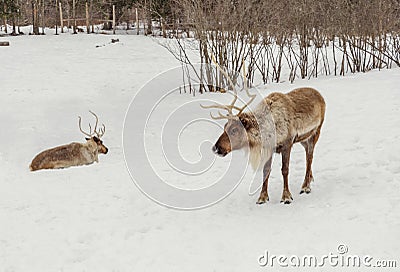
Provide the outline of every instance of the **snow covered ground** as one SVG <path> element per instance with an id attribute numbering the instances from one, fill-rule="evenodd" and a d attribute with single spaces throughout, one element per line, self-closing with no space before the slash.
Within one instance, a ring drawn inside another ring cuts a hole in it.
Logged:
<path id="1" fill-rule="evenodd" d="M 348 253 L 354 255 L 370 255 L 376 260 L 395 260 L 400 267 L 400 127 L 400 68 L 339 77 L 330 77 L 270 85 L 260 88 L 264 96 L 273 91 L 285 92 L 299 86 L 310 86 L 320 90 L 327 103 L 326 119 L 315 153 L 313 167 L 315 181 L 310 195 L 298 195 L 305 171 L 305 155 L 301 146 L 297 144 L 292 152 L 289 183 L 295 201 L 290 205 L 279 204 L 282 187 L 280 156 L 276 156 L 270 180 L 269 203 L 259 206 L 255 205 L 258 195 L 249 195 L 248 191 L 253 179 L 250 172 L 235 191 L 224 200 L 206 209 L 187 211 L 169 209 L 155 203 L 142 194 L 131 179 L 124 161 L 122 138 L 125 114 L 131 101 L 142 85 L 161 72 L 177 66 L 176 60 L 162 47 L 150 38 L 139 36 L 114 36 L 121 41 L 115 44 L 109 43 L 113 35 L 63 35 L 0 37 L 0 41 L 10 40 L 10 47 L 0 47 L 0 252 L 0 271 L 289 271 L 293 269 L 258 265 L 259 257 L 267 250 L 270 254 L 292 256 L 338 254 L 337 247 L 342 244 L 348 247 Z M 95 111 L 107 128 L 103 143 L 110 149 L 109 154 L 100 156 L 98 164 L 61 170 L 29 172 L 28 165 L 37 153 L 47 148 L 84 139 L 77 127 L 77 116 L 81 114 L 86 123 L 90 118 L 89 109 Z M 202 123 L 202 129 L 191 126 L 183 139 L 182 154 L 189 157 L 203 139 L 215 142 L 221 130 L 214 125 L 208 132 Z M 189 95 L 174 95 L 160 116 L 167 116 L 171 110 L 195 99 Z M 155 145 L 148 150 L 162 175 L 176 175 L 168 171 Z M 229 158 L 217 158 L 215 165 L 200 181 L 219 173 Z M 160 127 L 149 125 L 150 141 L 156 144 Z M 314 271 L 343 271 L 343 268 L 327 266 Z M 173 178 L 180 187 L 186 183 L 184 178 Z M 203 97 L 224 100 L 223 96 L 208 94 Z M 257 173 L 254 180 L 261 182 L 261 174 Z M 196 108 L 195 112 L 209 113 Z M 346 271 L 360 270 L 348 267 Z"/>

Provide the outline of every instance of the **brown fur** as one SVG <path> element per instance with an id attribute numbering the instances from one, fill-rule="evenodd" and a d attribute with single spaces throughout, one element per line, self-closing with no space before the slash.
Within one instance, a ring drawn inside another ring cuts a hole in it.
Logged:
<path id="1" fill-rule="evenodd" d="M 86 138 L 87 142 L 85 143 L 71 143 L 67 145 L 60 146 L 50 149 L 44 151 L 38 154 L 32 161 L 29 168 L 33 171 L 44 169 L 53 169 L 66 168 L 72 166 L 77 166 L 91 164 L 95 161 L 98 162 L 98 153 L 106 154 L 108 151 L 107 147 L 105 147 L 100 139 L 96 137 Z"/>
<path id="2" fill-rule="evenodd" d="M 257 203 L 261 204 L 268 200 L 268 181 L 271 165 L 272 152 L 282 153 L 282 173 L 284 181 L 283 191 L 281 201 L 285 203 L 290 203 L 292 199 L 288 184 L 288 177 L 290 156 L 290 152 L 293 144 L 299 142 L 305 147 L 307 160 L 305 177 L 301 192 L 310 193 L 310 184 L 313 179 L 311 167 L 313 156 L 314 147 L 319 137 L 325 114 L 325 102 L 322 96 L 315 89 L 309 88 L 298 88 L 286 94 L 278 93 L 272 93 L 265 98 L 257 107 L 253 112 L 245 112 L 240 114 L 237 118 L 229 120 L 225 127 L 224 132 L 218 140 L 213 149 L 218 154 L 224 156 L 231 151 L 248 147 L 250 155 L 250 162 L 255 169 L 263 165 L 263 184 L 261 193 Z M 271 143 L 275 145 L 272 149 L 268 148 Z"/>

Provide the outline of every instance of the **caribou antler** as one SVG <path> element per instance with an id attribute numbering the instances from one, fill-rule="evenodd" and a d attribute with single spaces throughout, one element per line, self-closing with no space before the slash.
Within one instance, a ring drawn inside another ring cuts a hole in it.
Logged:
<path id="1" fill-rule="evenodd" d="M 101 125 L 103 126 L 99 129 L 100 130 L 95 132 L 98 138 L 101 138 L 105 133 L 105 129 L 106 129 L 104 124 Z"/>
<path id="2" fill-rule="evenodd" d="M 93 137 L 96 134 L 97 137 L 100 138 L 105 134 L 105 126 L 103 123 L 102 126 L 99 130 L 97 130 L 98 120 L 98 116 L 93 112 L 89 110 L 90 113 L 94 116 L 96 120 L 93 132 L 92 131 L 91 125 L 89 122 L 89 129 L 90 129 L 89 133 L 86 132 L 82 130 L 81 125 L 81 118 L 82 117 L 78 116 L 79 122 L 79 128 L 81 132 L 85 135 L 89 137 Z"/>
<path id="3" fill-rule="evenodd" d="M 233 83 L 233 82 L 226 71 L 220 67 L 220 66 L 215 60 L 214 56 L 212 55 L 211 57 L 213 62 L 216 66 L 227 79 L 232 89 L 234 97 L 233 101 L 228 105 L 221 104 L 217 103 L 212 105 L 207 106 L 201 105 L 200 106 L 205 109 L 215 108 L 218 109 L 223 109 L 228 111 L 228 114 L 224 115 L 219 111 L 218 112 L 219 116 L 214 116 L 210 113 L 211 118 L 215 120 L 222 119 L 232 119 L 239 115 L 251 102 L 255 99 L 256 95 L 251 95 L 248 89 L 247 82 L 247 78 L 245 72 L 245 67 L 244 60 L 242 64 L 243 69 L 243 73 L 244 87 L 246 91 L 246 93 L 250 98 L 250 100 L 242 107 L 234 106 L 238 99 L 237 92 L 237 91 Z M 234 109 L 238 111 L 236 114 L 232 114 Z"/>

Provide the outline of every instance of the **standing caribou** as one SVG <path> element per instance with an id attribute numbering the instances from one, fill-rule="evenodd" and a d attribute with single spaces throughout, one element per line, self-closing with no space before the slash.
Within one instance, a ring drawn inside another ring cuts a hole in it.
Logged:
<path id="1" fill-rule="evenodd" d="M 103 123 L 102 127 L 97 130 L 98 118 L 96 114 L 91 111 L 89 112 L 95 117 L 96 121 L 93 132 L 89 123 L 90 132 L 88 133 L 82 130 L 81 125 L 81 118 L 79 115 L 79 123 L 78 121 L 80 131 L 90 138 L 85 138 L 87 143 L 72 143 L 46 150 L 38 154 L 32 161 L 29 168 L 33 171 L 44 169 L 53 169 L 66 168 L 72 166 L 76 166 L 92 164 L 94 161 L 98 162 L 98 154 L 100 153 L 107 154 L 108 148 L 104 145 L 100 138 L 105 134 L 105 126 Z"/>
<path id="2" fill-rule="evenodd" d="M 269 200 L 268 191 L 268 180 L 271 169 L 273 152 L 282 154 L 283 191 L 281 201 L 286 204 L 290 204 L 293 199 L 289 190 L 288 177 L 290 156 L 292 145 L 299 142 L 304 146 L 306 154 L 306 172 L 300 193 L 311 193 L 310 183 L 314 180 L 311 168 L 315 144 L 318 140 L 325 113 L 325 103 L 323 98 L 317 90 L 310 88 L 298 88 L 286 94 L 280 93 L 272 93 L 263 99 L 253 111 L 242 112 L 254 100 L 256 95 L 251 95 L 246 87 L 246 92 L 250 99 L 243 107 L 234 106 L 237 100 L 237 92 L 227 73 L 216 65 L 228 79 L 234 94 L 234 99 L 230 105 L 217 104 L 201 107 L 227 110 L 226 116 L 219 111 L 219 116 L 210 115 L 214 119 L 228 119 L 221 136 L 213 147 L 213 152 L 221 156 L 225 156 L 232 151 L 248 147 L 250 162 L 255 169 L 263 165 L 263 185 L 257 204 L 262 204 Z M 232 110 L 238 111 L 235 115 Z"/>

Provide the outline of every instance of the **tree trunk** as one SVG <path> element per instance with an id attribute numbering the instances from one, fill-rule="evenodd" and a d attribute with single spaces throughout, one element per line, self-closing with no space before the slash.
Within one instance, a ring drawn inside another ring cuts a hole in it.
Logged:
<path id="1" fill-rule="evenodd" d="M 135 23 L 136 25 L 136 34 L 139 35 L 139 23 L 138 10 L 139 9 L 135 8 L 135 15 L 136 19 L 135 17 L 136 21 Z"/>
<path id="2" fill-rule="evenodd" d="M 67 23 L 67 30 L 69 33 L 69 31 L 71 27 L 71 7 L 69 1 L 67 3 L 67 20 L 68 18 Z"/>
<path id="3" fill-rule="evenodd" d="M 113 5 L 112 8 L 113 15 L 112 22 L 113 34 L 117 33 L 116 32 L 116 18 L 115 9 L 115 5 Z"/>
<path id="4" fill-rule="evenodd" d="M 38 0 L 32 0 L 32 15 L 33 33 L 35 35 L 39 35 L 38 17 Z"/>
<path id="5" fill-rule="evenodd" d="M 165 23 L 162 17 L 161 16 L 160 21 L 162 31 L 162 35 L 164 39 L 165 38 L 167 37 Z"/>
<path id="6" fill-rule="evenodd" d="M 45 22 L 44 24 L 45 20 L 45 1 L 43 0 L 41 4 L 41 19 L 42 31 L 42 35 L 46 34 L 45 33 Z"/>
<path id="7" fill-rule="evenodd" d="M 60 21 L 61 33 L 64 33 L 64 29 L 63 18 L 62 8 L 62 4 L 63 3 L 59 2 L 59 9 Z"/>
<path id="8" fill-rule="evenodd" d="M 151 35 L 152 33 L 152 19 L 151 12 L 152 0 L 147 0 L 146 2 L 145 0 L 146 17 L 147 24 L 147 28 L 145 32 L 145 35 Z"/>
<path id="9" fill-rule="evenodd" d="M 77 34 L 77 30 L 76 17 L 76 0 L 73 0 L 73 34 Z"/>
<path id="10" fill-rule="evenodd" d="M 7 15 L 5 14 L 3 16 L 4 21 L 5 33 L 8 33 L 7 24 Z M 4 11 L 6 14 L 7 8 L 7 6 L 5 2 L 4 4 Z"/>
<path id="11" fill-rule="evenodd" d="M 56 19 L 55 22 L 55 35 L 58 35 L 58 19 Z M 59 19 L 58 1 L 59 0 L 56 0 L 55 5 L 56 13 L 58 16 Z"/>
<path id="12" fill-rule="evenodd" d="M 94 33 L 94 29 L 95 29 L 94 25 L 93 16 L 93 0 L 90 0 L 90 4 L 89 11 L 90 15 L 91 27 L 91 33 Z"/>
<path id="13" fill-rule="evenodd" d="M 13 31 L 12 29 L 12 35 L 17 35 L 16 23 L 15 16 L 16 15 L 13 15 L 12 20 L 12 25 L 13 29 L 12 27 Z"/>
<path id="14" fill-rule="evenodd" d="M 104 22 L 103 28 L 105 29 L 103 30 L 111 30 L 112 28 L 112 21 L 113 19 L 112 8 L 111 6 L 111 10 L 108 11 L 108 16 L 107 20 L 109 21 Z"/>
<path id="15" fill-rule="evenodd" d="M 132 15 L 132 11 L 130 7 L 128 7 L 128 15 L 127 26 L 127 30 L 126 28 L 127 32 L 130 28 L 130 25 L 129 24 L 131 20 Z"/>
<path id="16" fill-rule="evenodd" d="M 89 15 L 89 11 L 88 2 L 85 3 L 86 13 L 86 28 L 87 34 L 90 34 L 90 26 Z"/>

